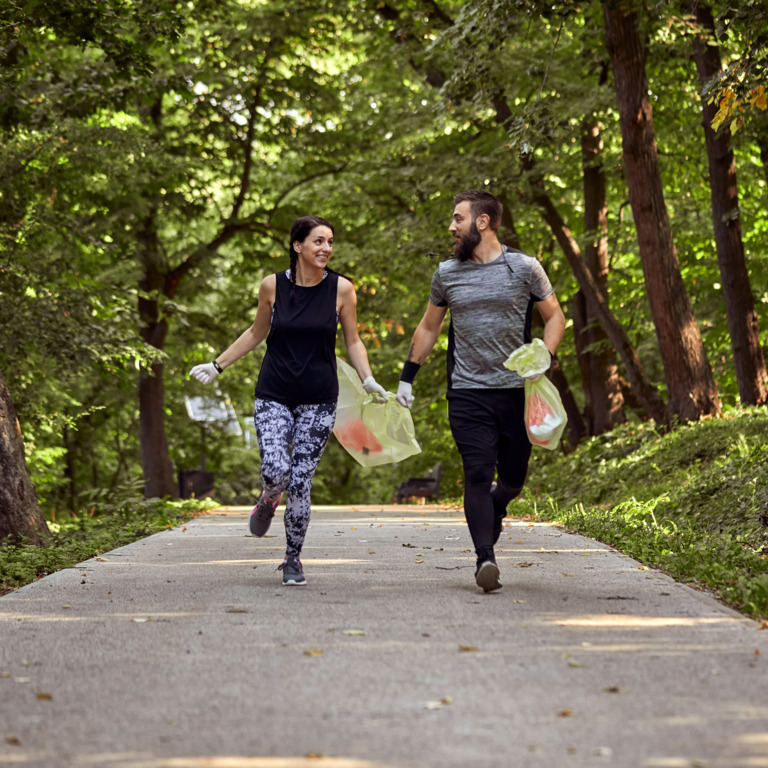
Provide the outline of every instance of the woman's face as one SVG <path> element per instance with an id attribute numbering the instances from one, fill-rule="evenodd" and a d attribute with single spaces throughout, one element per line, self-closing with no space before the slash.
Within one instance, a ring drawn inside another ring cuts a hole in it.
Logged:
<path id="1" fill-rule="evenodd" d="M 312 229 L 304 241 L 294 241 L 294 249 L 298 254 L 298 262 L 300 269 L 324 269 L 332 253 L 333 243 L 333 232 L 329 227 L 321 225 Z"/>

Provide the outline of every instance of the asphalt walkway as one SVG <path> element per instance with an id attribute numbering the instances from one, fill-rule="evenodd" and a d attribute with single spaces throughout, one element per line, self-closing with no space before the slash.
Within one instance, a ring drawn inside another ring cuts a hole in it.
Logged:
<path id="1" fill-rule="evenodd" d="M 473 584 L 474 560 L 462 510 L 429 506 L 316 507 L 302 555 L 308 586 L 282 588 L 277 570 L 285 546 L 280 515 L 267 538 L 249 536 L 246 508 L 228 508 L 67 569 L 0 598 L 0 766 L 143 768 L 577 768 L 584 766 L 745 768 L 768 765 L 768 631 L 713 600 L 596 542 L 547 526 L 514 519 L 505 527 L 497 554 L 505 588 L 485 595 Z"/>

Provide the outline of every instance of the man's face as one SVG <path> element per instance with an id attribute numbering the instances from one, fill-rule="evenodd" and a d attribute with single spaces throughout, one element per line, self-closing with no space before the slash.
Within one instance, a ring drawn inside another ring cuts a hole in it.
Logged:
<path id="1" fill-rule="evenodd" d="M 471 259 L 474 249 L 481 241 L 481 236 L 471 212 L 470 201 L 463 201 L 455 207 L 449 230 L 455 239 L 454 254 L 461 262 Z"/>

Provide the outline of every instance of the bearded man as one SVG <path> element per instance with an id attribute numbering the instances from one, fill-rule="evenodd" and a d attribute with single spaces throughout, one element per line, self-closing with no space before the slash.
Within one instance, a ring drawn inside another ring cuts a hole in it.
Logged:
<path id="1" fill-rule="evenodd" d="M 494 551 L 510 501 L 520 494 L 526 478 L 531 449 L 524 423 L 524 379 L 502 366 L 510 353 L 531 340 L 531 317 L 534 304 L 544 320 L 543 341 L 553 357 L 561 341 L 566 321 L 547 275 L 538 260 L 501 244 L 498 237 L 503 207 L 495 196 L 483 190 L 471 190 L 454 196 L 455 207 L 449 230 L 455 239 L 454 256 L 439 264 L 433 276 L 427 309 L 414 334 L 397 392 L 397 400 L 404 408 L 413 406 L 413 379 L 438 339 L 447 310 L 451 311 L 447 365 L 447 394 L 451 431 L 462 459 L 464 475 L 464 511 L 477 557 L 475 583 L 487 593 L 502 587 Z"/>

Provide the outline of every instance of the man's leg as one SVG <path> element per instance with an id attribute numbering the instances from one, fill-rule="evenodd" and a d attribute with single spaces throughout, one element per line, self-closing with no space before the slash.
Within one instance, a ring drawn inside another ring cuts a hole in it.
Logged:
<path id="1" fill-rule="evenodd" d="M 462 459 L 464 474 L 464 504 L 465 514 L 479 563 L 489 559 L 494 561 L 493 546 L 494 511 L 491 495 L 491 487 L 497 461 L 498 435 L 498 424 L 494 412 L 493 399 L 488 390 L 451 390 L 448 394 L 450 424 L 453 436 Z"/>
<path id="2" fill-rule="evenodd" d="M 523 388 L 507 390 L 507 397 L 500 415 L 500 426 L 498 450 L 497 483 L 492 495 L 494 510 L 494 544 L 498 540 L 502 527 L 502 520 L 506 516 L 509 503 L 521 493 L 527 473 L 531 450 L 531 445 L 525 427 L 524 419 L 525 397 Z"/>

